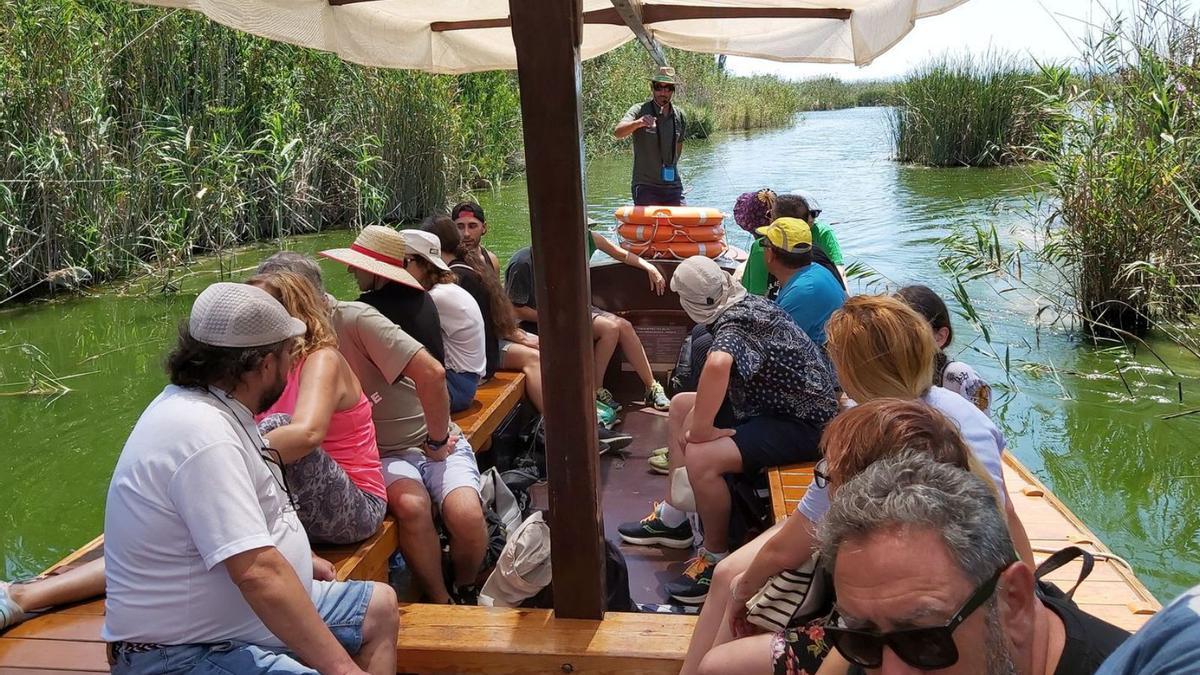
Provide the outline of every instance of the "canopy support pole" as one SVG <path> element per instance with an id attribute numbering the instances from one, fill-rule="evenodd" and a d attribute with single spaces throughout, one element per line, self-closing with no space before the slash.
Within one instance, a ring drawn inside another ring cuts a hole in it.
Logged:
<path id="1" fill-rule="evenodd" d="M 583 30 L 580 0 L 510 0 L 512 31 L 517 56 L 532 237 L 545 407 L 546 457 L 549 482 L 549 510 L 555 615 L 561 618 L 602 619 L 605 611 L 605 551 L 601 507 L 598 492 L 598 447 L 594 393 L 593 345 L 590 315 L 590 285 L 585 240 L 589 234 L 585 224 L 579 45 Z"/>
<path id="2" fill-rule="evenodd" d="M 629 0 L 611 0 L 612 4 L 635 36 L 657 65 L 664 67 L 669 65 L 659 43 L 650 35 L 642 21 L 639 11 Z"/>

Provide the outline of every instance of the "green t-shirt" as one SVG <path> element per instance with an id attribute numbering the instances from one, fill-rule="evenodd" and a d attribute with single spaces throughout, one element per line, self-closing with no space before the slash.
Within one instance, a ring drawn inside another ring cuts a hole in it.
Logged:
<path id="1" fill-rule="evenodd" d="M 766 267 L 763 250 L 757 238 L 751 244 L 741 280 L 741 283 L 748 293 L 760 296 L 765 296 L 769 286 L 769 275 Z"/>
<path id="2" fill-rule="evenodd" d="M 835 234 L 829 226 L 818 223 L 815 223 L 811 228 L 815 244 L 822 249 L 833 263 L 838 266 L 843 266 L 843 254 Z"/>

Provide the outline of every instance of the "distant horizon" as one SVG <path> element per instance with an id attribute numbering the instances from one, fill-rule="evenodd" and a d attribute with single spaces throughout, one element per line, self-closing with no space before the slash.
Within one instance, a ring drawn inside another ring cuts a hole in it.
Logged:
<path id="1" fill-rule="evenodd" d="M 919 66 L 941 56 L 980 56 L 994 52 L 1039 62 L 1070 62 L 1079 58 L 1089 33 L 1095 34 L 1107 23 L 1109 14 L 1131 17 L 1141 0 L 971 0 L 943 14 L 918 20 L 914 28 L 901 42 L 867 66 L 860 67 L 850 64 L 782 63 L 729 55 L 726 66 L 731 75 L 769 74 L 788 80 L 802 81 L 832 77 L 846 82 L 899 80 Z M 1200 8 L 1200 0 L 1177 0 L 1184 13 L 1194 18 Z"/>

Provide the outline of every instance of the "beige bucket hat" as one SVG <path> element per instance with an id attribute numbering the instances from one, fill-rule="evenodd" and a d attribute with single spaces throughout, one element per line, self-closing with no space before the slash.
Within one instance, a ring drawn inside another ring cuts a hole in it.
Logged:
<path id="1" fill-rule="evenodd" d="M 370 225 L 363 229 L 349 248 L 332 249 L 321 251 L 319 255 L 355 268 L 366 271 L 394 282 L 414 288 L 424 290 L 421 285 L 404 267 L 404 259 L 409 255 L 404 239 L 397 231 L 384 226 Z"/>
<path id="2" fill-rule="evenodd" d="M 539 592 L 551 582 L 552 574 L 549 525 L 544 522 L 542 511 L 535 511 L 511 534 L 491 574 L 480 591 L 479 601 L 481 605 L 501 607 L 515 607 Z"/>

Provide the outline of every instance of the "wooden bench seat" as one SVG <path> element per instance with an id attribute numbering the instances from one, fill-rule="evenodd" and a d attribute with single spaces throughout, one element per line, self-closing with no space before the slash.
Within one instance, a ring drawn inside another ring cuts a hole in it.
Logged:
<path id="1" fill-rule="evenodd" d="M 696 620 L 696 616 L 609 612 L 603 621 L 555 619 L 552 610 L 411 604 L 401 606 L 397 669 L 403 673 L 679 673 Z"/>
<path id="2" fill-rule="evenodd" d="M 810 462 L 781 467 L 772 467 L 767 470 L 770 489 L 770 497 L 775 523 L 780 522 L 794 510 L 812 483 L 815 462 Z"/>
<path id="3" fill-rule="evenodd" d="M 505 371 L 497 371 L 491 379 L 479 386 L 471 407 L 452 416 L 453 420 L 461 429 L 476 453 L 482 452 L 490 446 L 491 436 L 524 396 L 524 374 L 519 372 Z"/>

